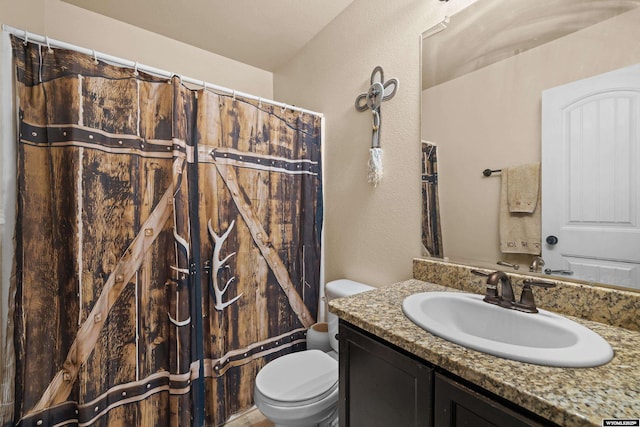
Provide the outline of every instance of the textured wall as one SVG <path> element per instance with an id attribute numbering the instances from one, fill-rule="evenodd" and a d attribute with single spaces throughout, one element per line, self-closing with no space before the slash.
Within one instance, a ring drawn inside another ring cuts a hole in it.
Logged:
<path id="1" fill-rule="evenodd" d="M 434 0 L 356 0 L 315 38 L 289 63 L 274 73 L 274 96 L 322 113 L 326 115 L 325 184 L 325 226 L 326 280 L 345 277 L 379 286 L 411 277 L 412 258 L 421 254 L 420 241 L 420 33 L 474 0 L 444 2 Z M 395 97 L 382 105 L 382 130 L 381 145 L 384 150 L 385 177 L 376 189 L 367 183 L 367 162 L 371 138 L 371 114 L 354 110 L 355 97 L 368 89 L 371 72 L 376 65 L 384 67 L 385 79 L 396 77 L 400 82 L 400 87 Z"/>
<path id="2" fill-rule="evenodd" d="M 192 46 L 86 10 L 58 0 L 45 0 L 45 31 L 48 36 L 156 67 L 237 90 L 271 99 L 273 95 L 273 78 L 271 73 Z"/>

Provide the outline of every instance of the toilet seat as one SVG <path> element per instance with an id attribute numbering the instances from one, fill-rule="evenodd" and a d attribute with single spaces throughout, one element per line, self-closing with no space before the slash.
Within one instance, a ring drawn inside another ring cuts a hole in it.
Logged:
<path id="1" fill-rule="evenodd" d="M 338 333 L 338 317 L 332 313 L 328 313 L 328 333 L 332 350 L 329 354 L 313 349 L 289 354 L 273 360 L 265 365 L 258 373 L 255 380 L 254 395 L 254 403 L 263 415 L 278 427 L 334 427 L 338 425 L 339 376 L 339 366 L 337 353 L 339 345 L 335 338 Z M 368 285 L 348 280 L 337 280 L 325 284 L 325 301 L 374 289 Z"/>
<path id="2" fill-rule="evenodd" d="M 287 407 L 309 405 L 323 400 L 335 393 L 338 387 L 338 363 L 334 358 L 319 350 L 307 350 L 301 352 L 293 353 L 277 358 L 263 367 L 257 375 L 255 385 L 257 390 L 265 402 L 276 406 Z"/>

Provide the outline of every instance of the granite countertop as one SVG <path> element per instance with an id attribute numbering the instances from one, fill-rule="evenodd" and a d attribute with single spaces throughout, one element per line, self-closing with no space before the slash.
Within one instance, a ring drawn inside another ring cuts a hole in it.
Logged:
<path id="1" fill-rule="evenodd" d="M 405 297 L 415 293 L 431 291 L 460 291 L 455 289 L 417 280 L 403 282 L 329 302 L 329 310 L 348 322 L 377 336 L 419 357 L 549 420 L 566 427 L 601 426 L 602 418 L 640 418 L 640 332 L 568 316 L 567 317 L 595 331 L 610 343 L 615 353 L 613 360 L 608 364 L 593 368 L 555 368 L 514 361 L 493 356 L 463 347 L 433 335 L 417 326 L 404 316 L 401 305 Z"/>

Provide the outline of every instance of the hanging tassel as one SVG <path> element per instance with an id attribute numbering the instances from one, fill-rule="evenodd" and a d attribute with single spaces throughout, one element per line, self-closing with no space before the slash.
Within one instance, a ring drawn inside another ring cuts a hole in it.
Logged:
<path id="1" fill-rule="evenodd" d="M 383 161 L 382 150 L 379 144 L 380 116 L 377 109 L 372 109 L 373 121 L 372 147 L 370 149 L 370 153 L 368 165 L 368 182 L 372 184 L 376 187 L 380 182 L 383 176 Z"/>
<path id="2" fill-rule="evenodd" d="M 376 188 L 383 176 L 383 153 L 381 148 L 370 148 L 370 155 L 368 163 L 368 182 L 374 185 Z"/>

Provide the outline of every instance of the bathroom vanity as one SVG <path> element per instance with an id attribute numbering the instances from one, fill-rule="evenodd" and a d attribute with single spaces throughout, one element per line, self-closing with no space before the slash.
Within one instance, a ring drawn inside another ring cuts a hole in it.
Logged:
<path id="1" fill-rule="evenodd" d="M 340 426 L 386 426 L 391 425 L 414 426 L 564 426 L 568 427 L 601 426 L 604 418 L 640 418 L 640 332 L 633 330 L 569 316 L 573 320 L 595 331 L 611 344 L 616 355 L 608 364 L 592 368 L 560 368 L 537 365 L 500 358 L 460 346 L 431 334 L 410 321 L 402 312 L 402 302 L 408 296 L 420 292 L 451 291 L 455 289 L 419 280 L 410 280 L 354 296 L 332 301 L 329 310 L 340 317 Z"/>
<path id="2" fill-rule="evenodd" d="M 410 427 L 449 426 L 493 426 L 506 427 L 554 425 L 521 408 L 516 407 L 483 389 L 475 386 L 430 363 L 417 359 L 410 354 L 346 322 L 341 322 L 340 327 L 340 418 L 342 426 L 389 426 L 394 425 Z"/>

